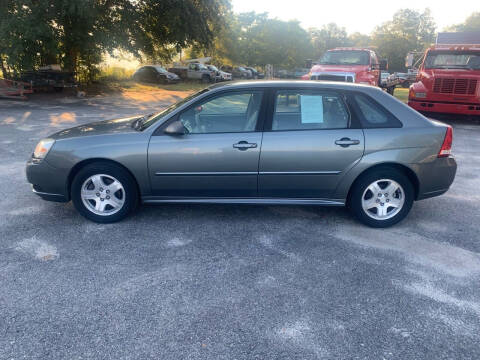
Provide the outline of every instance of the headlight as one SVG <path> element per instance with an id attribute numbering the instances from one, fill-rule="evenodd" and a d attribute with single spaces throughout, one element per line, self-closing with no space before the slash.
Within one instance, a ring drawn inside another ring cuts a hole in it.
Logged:
<path id="1" fill-rule="evenodd" d="M 48 139 L 43 139 L 39 142 L 35 148 L 33 155 L 34 159 L 44 159 L 55 142 L 55 141 L 56 140 L 47 138 Z"/>
<path id="2" fill-rule="evenodd" d="M 424 92 L 414 92 L 414 97 L 419 98 L 426 98 L 426 93 Z"/>

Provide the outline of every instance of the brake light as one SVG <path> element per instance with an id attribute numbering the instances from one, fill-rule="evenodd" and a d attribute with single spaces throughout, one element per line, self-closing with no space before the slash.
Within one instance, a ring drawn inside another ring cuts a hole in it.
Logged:
<path id="1" fill-rule="evenodd" d="M 439 152 L 437 157 L 448 157 L 451 153 L 452 144 L 453 140 L 453 130 L 451 126 L 448 126 L 446 132 L 444 140 L 441 148 Z"/>

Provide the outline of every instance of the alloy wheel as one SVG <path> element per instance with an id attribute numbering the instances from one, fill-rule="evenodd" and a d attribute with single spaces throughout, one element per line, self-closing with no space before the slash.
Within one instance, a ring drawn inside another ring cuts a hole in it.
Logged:
<path id="1" fill-rule="evenodd" d="M 83 203 L 88 210 L 97 215 L 105 216 L 112 215 L 121 210 L 125 202 L 125 191 L 123 186 L 117 179 L 110 175 L 102 174 L 96 174 L 86 179 L 82 185 L 81 190 L 81 198 Z"/>
<path id="2" fill-rule="evenodd" d="M 386 220 L 392 218 L 400 212 L 405 202 L 405 192 L 401 185 L 395 181 L 390 179 L 381 179 L 375 181 L 368 186 L 363 193 L 362 198 L 362 207 L 365 213 L 370 217 L 376 220 Z"/>

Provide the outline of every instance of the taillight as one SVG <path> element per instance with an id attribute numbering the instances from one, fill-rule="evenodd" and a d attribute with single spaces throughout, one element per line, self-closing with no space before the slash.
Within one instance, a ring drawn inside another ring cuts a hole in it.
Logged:
<path id="1" fill-rule="evenodd" d="M 438 154 L 438 157 L 448 157 L 451 153 L 452 144 L 453 138 L 453 130 L 451 126 L 448 126 L 446 132 L 444 140 L 441 148 Z"/>

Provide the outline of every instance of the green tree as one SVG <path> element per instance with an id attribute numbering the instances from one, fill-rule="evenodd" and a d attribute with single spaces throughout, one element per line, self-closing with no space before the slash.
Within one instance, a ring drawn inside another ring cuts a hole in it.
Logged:
<path id="1" fill-rule="evenodd" d="M 7 72 L 11 69 L 17 72 L 54 62 L 62 64 L 65 69 L 85 74 L 87 80 L 92 78 L 104 52 L 119 49 L 128 51 L 138 56 L 144 55 L 150 59 L 168 59 L 179 49 L 196 43 L 207 44 L 213 39 L 215 30 L 223 21 L 223 16 L 228 10 L 230 6 L 229 0 L 135 0 L 1 0 L 0 6 L 0 60 Z"/>
<path id="2" fill-rule="evenodd" d="M 263 66 L 267 64 L 290 68 L 303 65 L 306 59 L 311 56 L 311 46 L 308 33 L 301 27 L 298 21 L 285 21 L 269 18 L 267 13 L 248 12 L 234 15 L 230 13 L 227 17 L 227 25 L 220 29 L 211 45 L 206 47 L 193 46 L 188 54 L 193 57 L 202 56 L 212 56 L 218 62 L 256 66 Z"/>
<path id="3" fill-rule="evenodd" d="M 348 38 L 348 46 L 359 47 L 364 47 L 364 48 L 368 47 L 372 45 L 372 40 L 370 36 L 356 32 L 354 33 L 349 35 Z"/>
<path id="4" fill-rule="evenodd" d="M 433 43 L 435 38 L 435 24 L 433 20 L 429 9 L 425 9 L 423 12 L 407 9 L 402 9 L 395 13 L 392 20 L 386 22 L 376 28 L 372 35 L 372 42 L 377 48 L 380 56 L 387 58 L 389 65 L 389 69 L 393 71 L 400 71 L 404 70 L 404 61 L 406 54 L 410 51 L 422 51 Z"/>
<path id="5" fill-rule="evenodd" d="M 247 64 L 262 65 L 270 64 L 283 67 L 291 68 L 304 65 L 305 60 L 311 56 L 311 47 L 308 34 L 300 25 L 298 21 L 283 21 L 276 19 L 268 19 L 263 24 L 253 27 L 251 36 L 244 40 L 244 48 L 247 49 L 246 54 Z"/>
<path id="6" fill-rule="evenodd" d="M 337 47 L 348 46 L 349 42 L 347 34 L 345 28 L 341 27 L 334 23 L 330 23 L 326 25 L 319 29 L 315 28 L 310 28 L 309 32 L 313 49 L 313 55 L 314 59 L 319 59 L 323 55 L 325 51 Z"/>
<path id="7" fill-rule="evenodd" d="M 465 22 L 451 26 L 446 29 L 448 31 L 462 32 L 463 31 L 480 31 L 480 12 L 476 12 L 466 18 Z"/>

